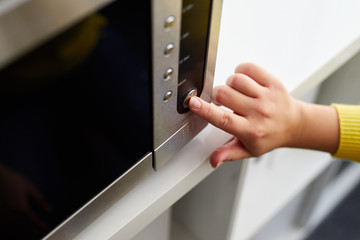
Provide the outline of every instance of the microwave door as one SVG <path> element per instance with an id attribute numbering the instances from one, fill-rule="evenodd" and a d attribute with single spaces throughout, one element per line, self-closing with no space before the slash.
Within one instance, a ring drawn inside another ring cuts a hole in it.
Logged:
<path id="1" fill-rule="evenodd" d="M 83 9 L 89 6 L 80 7 L 71 1 L 56 1 L 57 5 L 43 3 L 42 12 L 58 12 L 57 6 L 78 11 L 75 19 L 60 23 L 64 18 L 56 19 L 57 15 L 47 15 L 47 24 L 35 25 L 45 21 L 32 21 L 37 34 L 43 34 L 41 40 L 33 44 L 31 49 L 0 69 L 0 98 L 2 113 L 0 117 L 0 183 L 0 223 L 3 227 L 0 233 L 0 239 L 72 239 L 93 221 L 148 175 L 162 166 L 183 146 L 206 126 L 206 122 L 195 116 L 188 109 L 186 103 L 187 96 L 196 95 L 210 102 L 215 62 L 220 5 L 218 0 L 184 0 L 180 1 L 151 0 L 142 2 L 130 1 L 113 1 L 84 15 Z M 20 11 L 30 18 L 38 19 L 39 12 L 34 11 L 33 1 L 29 1 Z M 9 36 L 15 36 L 12 31 L 26 31 L 30 30 L 15 18 Z"/>
<path id="2" fill-rule="evenodd" d="M 2 113 L 0 117 L 0 168 L 1 188 L 0 221 L 5 227 L 0 232 L 0 239 L 38 239 L 45 236 L 49 239 L 67 239 L 73 237 L 148 174 L 152 172 L 152 129 L 151 82 L 150 1 L 141 5 L 117 1 L 87 16 L 71 27 L 17 60 L 0 71 L 0 93 Z M 130 12 L 140 13 L 134 21 L 128 21 Z M 15 203 L 26 202 L 26 209 Z M 22 195 L 10 194 L 19 191 Z"/>

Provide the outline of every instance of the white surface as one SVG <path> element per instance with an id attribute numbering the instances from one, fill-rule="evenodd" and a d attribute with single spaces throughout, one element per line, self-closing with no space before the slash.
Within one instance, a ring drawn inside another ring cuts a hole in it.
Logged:
<path id="1" fill-rule="evenodd" d="M 359 35 L 360 31 L 360 1 L 354 0 L 260 0 L 224 0 L 218 57 L 215 79 L 217 84 L 222 84 L 227 77 L 232 73 L 236 65 L 243 62 L 254 62 L 260 64 L 281 79 L 289 91 L 299 97 L 325 78 L 322 74 L 331 72 L 356 52 L 360 47 Z"/>
<path id="2" fill-rule="evenodd" d="M 216 171 L 205 179 L 173 206 L 173 218 L 180 226 L 197 240 L 218 240 L 223 239 L 227 235 L 228 229 L 236 199 L 235 196 L 239 183 L 242 183 L 243 174 L 240 173 L 246 171 L 247 161 L 237 161 L 224 164 Z"/>
<path id="3" fill-rule="evenodd" d="M 215 84 L 223 84 L 238 63 L 251 61 L 260 64 L 279 77 L 293 95 L 299 97 L 317 85 L 359 50 L 360 22 L 360 1 L 356 0 L 291 0 L 224 0 L 223 18 L 215 80 Z M 230 136 L 210 126 L 204 130 L 167 164 L 161 169 L 150 176 L 79 235 L 77 239 L 122 239 L 129 239 L 170 206 L 212 171 L 207 159 L 215 148 L 228 140 Z M 250 202 L 251 197 L 261 192 L 265 198 L 257 200 L 258 211 L 246 213 L 247 216 L 269 217 L 288 199 L 326 166 L 328 162 L 321 153 L 302 151 L 285 150 L 275 157 L 282 160 L 275 162 L 270 159 L 260 162 L 261 167 L 249 166 L 247 184 L 242 193 L 244 205 L 255 204 Z M 245 219 L 234 218 L 234 225 L 247 224 L 249 234 L 259 226 L 259 220 L 246 223 Z M 266 174 L 266 170 L 271 164 L 276 165 L 276 171 Z M 232 239 L 243 239 L 238 236 L 234 230 Z M 269 196 L 273 197 L 268 201 L 263 200 Z M 265 179 L 271 180 L 268 184 Z"/>
<path id="4" fill-rule="evenodd" d="M 86 240 L 99 239 L 130 239 L 138 232 L 168 208 L 188 191 L 213 171 L 207 159 L 211 151 L 224 142 L 228 140 L 230 136 L 210 126 L 206 130 L 201 132 L 196 138 L 190 142 L 171 160 L 156 172 L 146 178 L 118 202 L 75 238 L 78 240 L 82 239 Z"/>
<path id="5" fill-rule="evenodd" d="M 241 201 L 234 213 L 235 217 L 229 239 L 249 239 L 274 216 L 285 206 L 317 176 L 332 162 L 328 154 L 314 151 L 308 151 L 297 149 L 279 149 L 263 156 L 260 160 L 256 159 L 250 161 L 247 171 L 247 175 L 244 186 L 241 191 Z"/>
<path id="6" fill-rule="evenodd" d="M 172 214 L 171 208 L 162 213 L 159 217 L 158 217 L 151 223 L 135 236 L 131 239 L 134 240 L 149 240 L 149 239 L 151 235 L 151 239 L 162 240 L 168 240 L 170 236 L 171 222 L 171 212 Z"/>
<path id="7" fill-rule="evenodd" d="M 252 239 L 255 240 L 283 240 L 287 239 L 296 240 L 305 240 L 311 233 L 328 215 L 353 189 L 359 183 L 360 177 L 360 164 L 353 164 L 352 166 L 347 168 L 344 172 L 325 187 L 321 189 L 321 196 L 315 207 L 309 220 L 303 228 L 295 224 L 296 219 L 300 211 L 301 211 L 309 189 L 304 189 L 286 204 L 267 224 L 258 231 Z"/>

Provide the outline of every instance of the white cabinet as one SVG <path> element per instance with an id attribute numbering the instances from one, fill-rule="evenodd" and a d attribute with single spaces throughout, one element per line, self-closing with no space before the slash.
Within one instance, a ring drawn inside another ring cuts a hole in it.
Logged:
<path id="1" fill-rule="evenodd" d="M 337 102 L 359 104 L 360 100 L 358 92 L 360 81 L 360 56 L 356 55 L 360 48 L 360 2 L 351 0 L 345 1 L 287 1 L 283 0 L 267 1 L 260 0 L 248 1 L 225 0 L 223 10 L 215 84 L 223 84 L 238 63 L 251 61 L 260 64 L 280 78 L 293 96 L 312 102 L 327 104 Z M 204 199 L 213 199 L 220 191 L 206 181 L 193 190 L 190 194 L 175 205 L 174 217 L 177 228 L 182 225 L 184 230 L 190 232 L 191 239 L 212 239 L 215 224 L 208 215 L 222 209 L 228 213 L 231 208 L 231 213 L 226 219 L 228 233 L 222 235 L 223 239 L 301 239 L 349 192 L 359 179 L 359 164 L 352 164 L 339 174 L 335 174 L 341 160 L 333 160 L 329 154 L 313 151 L 294 149 L 278 149 L 259 158 L 249 160 L 244 176 L 238 176 L 237 193 L 228 194 L 235 197 L 234 205 L 218 207 L 217 203 L 226 203 L 223 198 L 209 207 L 209 202 L 204 203 Z M 208 182 L 221 182 L 227 177 L 226 173 L 210 175 Z M 201 210 L 205 205 L 210 210 L 200 217 L 195 210 L 197 204 Z M 192 219 L 191 228 L 187 227 L 188 219 Z M 209 224 L 206 230 L 205 222 Z M 217 171 L 224 171 L 223 167 Z M 225 185 L 230 187 L 233 183 Z M 182 210 L 178 209 L 182 205 Z"/>

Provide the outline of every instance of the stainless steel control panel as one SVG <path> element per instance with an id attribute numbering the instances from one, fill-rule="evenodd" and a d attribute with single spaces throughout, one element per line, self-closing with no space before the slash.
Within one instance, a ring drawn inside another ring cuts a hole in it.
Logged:
<path id="1" fill-rule="evenodd" d="M 155 170 L 166 163 L 171 157 L 175 153 L 187 143 L 206 126 L 206 122 L 192 114 L 188 108 L 188 102 L 191 96 L 199 96 L 205 100 L 210 101 L 213 82 L 219 25 L 221 8 L 218 0 L 196 0 L 171 1 L 152 0 L 152 53 L 153 71 L 153 127 L 154 163 Z M 189 128 L 191 125 L 191 131 L 182 131 Z"/>

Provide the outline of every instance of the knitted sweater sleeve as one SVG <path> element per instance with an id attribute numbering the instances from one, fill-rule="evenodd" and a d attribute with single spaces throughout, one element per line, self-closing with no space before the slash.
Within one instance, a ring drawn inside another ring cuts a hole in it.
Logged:
<path id="1" fill-rule="evenodd" d="M 337 151 L 333 156 L 339 158 L 341 158 L 360 162 L 360 106 L 356 105 L 350 105 L 334 104 L 331 106 L 335 107 L 338 113 L 340 131 L 340 135 L 339 144 Z"/>

